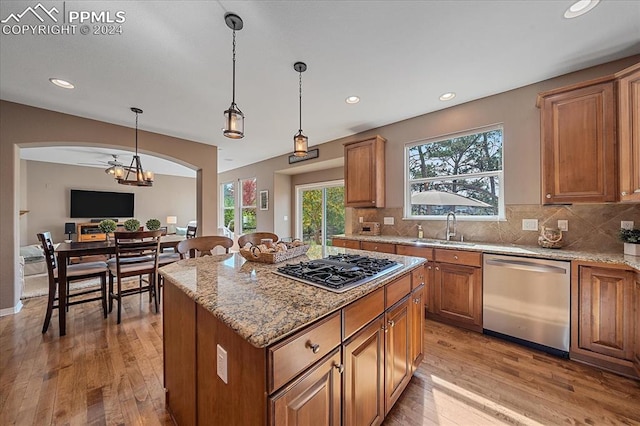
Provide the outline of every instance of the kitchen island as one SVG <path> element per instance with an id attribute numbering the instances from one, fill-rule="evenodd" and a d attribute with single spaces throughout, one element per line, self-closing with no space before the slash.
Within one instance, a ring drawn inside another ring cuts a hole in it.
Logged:
<path id="1" fill-rule="evenodd" d="M 393 255 L 329 247 L 324 253 L 318 248 L 284 263 L 296 263 L 325 257 L 330 254 L 353 253 L 394 260 L 400 264 L 399 268 L 344 293 L 335 293 L 272 273 L 280 264 L 272 265 L 247 261 L 237 253 L 185 260 L 163 267 L 160 272 L 164 280 L 163 315 L 164 339 L 164 369 L 167 406 L 177 424 L 223 424 L 227 425 L 292 424 L 353 424 L 363 422 L 379 424 L 401 394 L 422 357 L 422 340 L 424 313 L 424 258 Z"/>

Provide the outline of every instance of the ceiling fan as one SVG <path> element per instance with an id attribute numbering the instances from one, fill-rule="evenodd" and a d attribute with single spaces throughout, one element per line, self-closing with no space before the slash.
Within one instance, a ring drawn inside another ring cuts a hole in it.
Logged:
<path id="1" fill-rule="evenodd" d="M 118 155 L 114 154 L 110 154 L 114 159 L 107 161 L 103 161 L 99 160 L 95 163 L 77 163 L 83 165 L 93 165 L 91 166 L 99 165 L 103 166 L 105 165 L 109 166 L 104 170 L 106 174 L 113 176 L 115 173 L 115 169 L 118 167 L 122 168 L 125 165 L 118 161 Z"/>

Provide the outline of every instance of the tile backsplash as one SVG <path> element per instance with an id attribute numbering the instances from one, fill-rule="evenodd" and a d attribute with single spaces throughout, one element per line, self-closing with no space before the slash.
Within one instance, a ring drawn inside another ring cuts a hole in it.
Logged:
<path id="1" fill-rule="evenodd" d="M 563 232 L 563 248 L 596 252 L 622 252 L 623 243 L 617 237 L 621 221 L 634 221 L 635 228 L 640 228 L 640 204 L 591 204 L 552 206 L 530 205 L 506 205 L 506 221 L 469 221 L 457 220 L 457 241 L 463 234 L 465 241 L 507 244 L 536 245 L 539 231 L 522 231 L 522 219 L 537 219 L 540 227 L 558 227 L 557 220 L 568 220 L 568 231 Z M 387 208 L 383 209 L 353 209 L 352 224 L 353 233 L 359 233 L 359 216 L 366 222 L 381 222 L 381 235 L 417 237 L 417 226 L 422 225 L 425 238 L 445 239 L 446 220 L 403 220 L 403 208 Z M 384 225 L 384 217 L 394 217 L 394 225 Z"/>

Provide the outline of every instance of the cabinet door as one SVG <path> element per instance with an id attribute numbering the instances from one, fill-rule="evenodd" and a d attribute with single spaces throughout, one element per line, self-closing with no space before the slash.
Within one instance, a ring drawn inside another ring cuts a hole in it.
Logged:
<path id="1" fill-rule="evenodd" d="M 416 371 L 423 359 L 424 347 L 423 349 L 424 341 L 424 284 L 413 290 L 410 298 L 411 314 L 411 318 L 410 322 L 411 326 L 411 351 L 412 373 Z"/>
<path id="2" fill-rule="evenodd" d="M 344 391 L 343 422 L 345 426 L 355 425 L 380 425 L 385 417 L 384 406 L 384 315 L 383 314 L 364 328 L 345 344 L 343 348 L 344 364 Z"/>
<path id="3" fill-rule="evenodd" d="M 270 399 L 270 424 L 274 426 L 292 426 L 299 425 L 340 426 L 341 402 L 341 374 L 342 366 L 340 362 L 340 349 L 336 348 L 325 360 L 320 362 L 302 377 L 278 393 Z"/>
<path id="4" fill-rule="evenodd" d="M 583 349 L 624 360 L 632 360 L 633 352 L 633 276 L 632 272 L 623 270 L 581 266 L 579 274 L 579 313 L 578 346 Z"/>
<path id="5" fill-rule="evenodd" d="M 345 177 L 345 207 L 384 207 L 385 201 L 384 187 L 385 183 L 384 165 L 384 139 L 380 137 L 345 145 L 345 163 L 344 167 Z"/>
<path id="6" fill-rule="evenodd" d="M 480 332 L 482 328 L 482 277 L 481 268 L 443 263 L 436 263 L 434 278 L 434 313 L 443 319 L 452 321 L 456 325 L 463 326 Z"/>
<path id="7" fill-rule="evenodd" d="M 411 333 L 409 297 L 407 297 L 386 312 L 385 349 L 385 415 L 388 413 L 399 397 L 411 378 L 411 358 L 410 353 L 411 337 Z"/>
<path id="8" fill-rule="evenodd" d="M 544 97 L 541 111 L 542 155 L 542 204 L 581 202 L 608 202 L 616 200 L 617 175 L 616 170 L 615 109 L 613 81 L 554 94 Z"/>
<path id="9" fill-rule="evenodd" d="M 640 378 L 640 272 L 637 272 L 635 276 L 635 322 L 634 345 L 634 357 L 633 362 L 635 370 Z"/>
<path id="10" fill-rule="evenodd" d="M 433 261 L 429 261 L 426 266 L 425 279 L 424 297 L 425 309 L 426 313 L 435 314 L 434 299 L 435 301 L 435 264 Z"/>
<path id="11" fill-rule="evenodd" d="M 618 80 L 618 134 L 620 150 L 619 161 L 620 185 L 620 200 L 640 202 L 640 65 L 636 65 Z"/>

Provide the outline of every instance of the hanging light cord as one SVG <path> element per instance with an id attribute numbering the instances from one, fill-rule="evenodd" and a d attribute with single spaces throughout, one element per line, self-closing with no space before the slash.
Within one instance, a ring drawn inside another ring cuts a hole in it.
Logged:
<path id="1" fill-rule="evenodd" d="M 138 149 L 138 112 L 136 112 L 136 122 L 135 141 L 135 154 L 137 157 L 138 153 L 137 151 Z"/>
<path id="2" fill-rule="evenodd" d="M 236 106 L 235 105 L 235 76 L 236 54 L 236 31 L 234 27 L 233 31 L 232 56 L 232 61 L 233 63 L 232 68 L 233 72 L 232 77 L 232 105 Z"/>
<path id="3" fill-rule="evenodd" d="M 302 72 L 299 72 L 299 132 L 302 132 L 302 128 L 301 124 L 302 118 L 302 111 L 301 113 L 302 105 Z"/>

